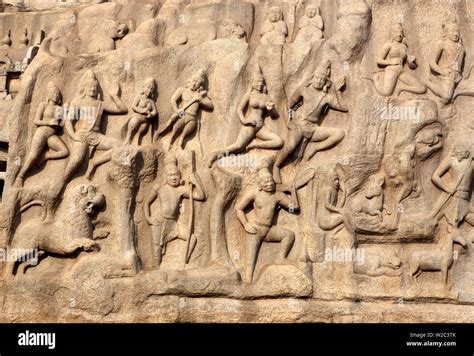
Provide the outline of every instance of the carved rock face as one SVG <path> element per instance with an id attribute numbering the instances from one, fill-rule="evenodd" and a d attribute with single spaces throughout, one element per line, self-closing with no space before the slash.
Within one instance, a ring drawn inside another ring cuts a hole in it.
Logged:
<path id="1" fill-rule="evenodd" d="M 264 1 L 152 2 L 125 1 L 100 3 L 86 1 L 61 3 L 51 12 L 34 0 L 23 3 L 29 12 L 8 12 L 0 16 L 2 45 L 0 52 L 0 258 L 10 249 L 30 249 L 43 253 L 40 265 L 16 257 L 6 261 L 0 287 L 4 299 L 0 322 L 19 321 L 70 320 L 67 299 L 76 298 L 74 321 L 204 321 L 200 302 L 208 304 L 205 321 L 347 321 L 342 303 L 356 314 L 350 321 L 381 322 L 417 320 L 431 322 L 468 322 L 474 300 L 472 238 L 474 211 L 472 203 L 473 147 L 472 101 L 474 82 L 467 61 L 474 50 L 464 2 L 433 5 L 428 1 L 323 1 L 319 6 Z M 401 314 L 393 309 L 393 300 L 410 300 Z"/>

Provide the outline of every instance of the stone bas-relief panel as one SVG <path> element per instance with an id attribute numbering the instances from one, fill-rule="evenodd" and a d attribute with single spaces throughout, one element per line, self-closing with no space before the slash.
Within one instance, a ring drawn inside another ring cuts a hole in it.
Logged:
<path id="1" fill-rule="evenodd" d="M 8 150 L 3 160 L 0 238 L 1 321 L 201 321 L 454 322 L 471 322 L 474 309 L 474 207 L 472 201 L 474 154 L 472 31 L 473 11 L 471 1 L 404 1 L 375 0 L 331 1 L 122 1 L 36 2 L 9 3 L 0 14 L 0 108 Z"/>

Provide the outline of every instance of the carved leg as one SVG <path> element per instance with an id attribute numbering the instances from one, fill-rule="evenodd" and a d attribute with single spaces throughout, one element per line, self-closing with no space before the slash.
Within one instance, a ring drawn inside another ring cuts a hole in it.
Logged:
<path id="1" fill-rule="evenodd" d="M 273 132 L 262 127 L 256 134 L 256 138 L 263 142 L 255 142 L 251 143 L 248 147 L 249 150 L 253 148 L 270 149 L 277 149 L 283 147 L 283 141 L 280 136 Z"/>
<path id="2" fill-rule="evenodd" d="M 103 164 L 104 164 L 110 161 L 112 156 L 112 149 L 108 151 L 104 152 L 101 156 L 94 160 L 89 162 L 89 166 L 87 171 L 86 174 L 86 179 L 91 180 L 94 174 L 96 168 Z"/>
<path id="3" fill-rule="evenodd" d="M 248 262 L 247 267 L 245 272 L 246 276 L 247 283 L 253 283 L 254 273 L 257 261 L 258 255 L 262 242 L 262 238 L 258 235 L 251 234 L 247 234 L 247 240 Z"/>
<path id="4" fill-rule="evenodd" d="M 222 155 L 229 154 L 241 151 L 245 149 L 250 142 L 254 139 L 255 135 L 255 128 L 248 126 L 244 126 L 241 130 L 235 142 L 231 145 L 222 149 L 223 150 L 218 150 L 213 153 L 212 154 L 207 163 L 209 168 L 211 168 L 213 163 Z"/>
<path id="5" fill-rule="evenodd" d="M 403 72 L 404 73 L 401 73 L 399 78 L 398 87 L 396 91 L 396 96 L 400 95 L 404 91 L 416 94 L 421 94 L 425 93 L 427 89 L 425 85 L 420 82 L 419 80 L 407 73 Z"/>
<path id="6" fill-rule="evenodd" d="M 310 141 L 312 145 L 308 147 L 306 159 L 308 162 L 317 152 L 328 149 L 335 146 L 343 140 L 345 136 L 344 130 L 336 128 L 326 127 L 318 127 L 312 136 Z"/>
<path id="7" fill-rule="evenodd" d="M 57 197 L 61 192 L 64 187 L 66 186 L 76 173 L 79 168 L 87 157 L 89 146 L 86 142 L 75 142 L 70 156 L 69 161 L 65 169 L 64 174 L 61 180 L 57 182 L 53 189 L 52 194 Z"/>
<path id="8" fill-rule="evenodd" d="M 192 120 L 186 123 L 184 128 L 179 142 L 179 146 L 184 149 L 184 142 L 186 138 L 192 134 L 195 130 L 197 126 L 197 124 L 196 120 Z"/>
<path id="9" fill-rule="evenodd" d="M 280 169 L 285 161 L 288 157 L 296 148 L 302 141 L 303 137 L 301 130 L 297 129 L 290 129 L 288 132 L 287 142 L 285 143 L 283 147 L 278 153 L 275 162 L 274 166 L 273 171 L 274 178 L 276 183 L 281 183 Z"/>
<path id="10" fill-rule="evenodd" d="M 47 152 L 45 155 L 45 159 L 48 160 L 53 160 L 65 158 L 69 155 L 69 151 L 62 139 L 55 135 L 53 135 L 48 138 L 47 143 L 49 147 L 53 152 Z"/>
<path id="11" fill-rule="evenodd" d="M 176 140 L 183 129 L 185 125 L 184 119 L 183 118 L 179 118 L 174 125 L 172 133 L 171 141 L 170 142 L 170 146 L 174 144 L 175 140 Z"/>
<path id="12" fill-rule="evenodd" d="M 17 177 L 15 182 L 15 186 L 22 187 L 27 173 L 31 168 L 33 164 L 37 161 L 47 144 L 48 137 L 44 133 L 40 131 L 36 131 L 33 137 L 29 151 L 26 159 Z"/>
<path id="13" fill-rule="evenodd" d="M 148 131 L 150 127 L 150 123 L 148 122 L 144 124 L 141 124 L 138 133 L 138 142 L 137 140 L 138 145 L 141 145 L 143 138 L 146 134 Z"/>

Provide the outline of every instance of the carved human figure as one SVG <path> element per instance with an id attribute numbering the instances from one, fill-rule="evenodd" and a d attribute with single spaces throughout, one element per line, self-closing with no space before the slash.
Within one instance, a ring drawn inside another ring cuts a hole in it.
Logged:
<path id="1" fill-rule="evenodd" d="M 470 149 L 465 143 L 458 143 L 454 145 L 451 155 L 442 160 L 440 164 L 432 175 L 432 181 L 434 185 L 449 195 L 447 196 L 443 195 L 435 206 L 433 217 L 440 219 L 445 217 L 448 224 L 448 234 L 458 234 L 459 226 L 465 221 L 474 227 L 474 211 L 470 210 L 470 202 L 472 193 L 471 186 L 473 176 L 474 162 Z"/>
<path id="2" fill-rule="evenodd" d="M 180 215 L 180 209 L 183 199 L 190 199 L 191 195 L 194 201 L 204 201 L 206 197 L 204 190 L 197 175 L 191 174 L 188 181 L 183 184 L 181 180 L 181 173 L 175 158 L 167 160 L 164 170 L 165 170 L 166 180 L 165 184 L 156 184 L 145 200 L 144 207 L 144 212 L 147 223 L 152 226 L 153 257 L 154 259 L 153 264 L 158 267 L 161 265 L 162 257 L 166 252 L 166 247 L 168 243 L 176 239 L 180 239 L 186 241 L 190 238 L 186 259 L 187 261 L 191 255 L 197 243 L 197 237 L 193 234 L 189 237 L 189 233 L 184 233 L 179 230 L 177 222 Z M 153 216 L 151 210 L 152 203 L 158 200 L 160 211 L 159 216 Z"/>
<path id="3" fill-rule="evenodd" d="M 295 186 L 293 188 L 291 197 L 284 192 L 276 190 L 276 185 L 272 175 L 269 169 L 265 167 L 259 170 L 257 180 L 258 187 L 247 190 L 237 202 L 235 209 L 238 218 L 247 233 L 249 250 L 249 264 L 247 267 L 247 280 L 251 283 L 253 280 L 255 267 L 257 262 L 258 254 L 262 242 L 280 242 L 280 250 L 275 263 L 287 263 L 287 259 L 295 240 L 295 235 L 293 231 L 274 224 L 274 217 L 279 207 L 283 207 L 290 210 L 295 211 L 299 209 L 299 205 Z M 255 220 L 248 221 L 245 210 L 251 205 L 255 213 Z"/>
<path id="4" fill-rule="evenodd" d="M 245 31 L 240 24 L 234 21 L 230 20 L 226 20 L 222 25 L 222 29 L 224 30 L 226 37 L 242 41 L 246 41 L 246 33 Z"/>
<path id="5" fill-rule="evenodd" d="M 342 182 L 343 176 L 342 170 L 340 166 L 336 165 L 335 170 L 328 175 L 328 184 L 323 188 L 322 193 L 324 201 L 324 214 L 318 214 L 318 225 L 324 230 L 331 230 L 343 223 L 343 219 L 342 215 L 346 199 L 346 192 Z"/>
<path id="6" fill-rule="evenodd" d="M 309 160 L 319 151 L 330 148 L 341 142 L 345 135 L 345 133 L 342 129 L 320 126 L 320 119 L 328 109 L 330 109 L 347 112 L 348 108 L 341 94 L 342 89 L 345 84 L 345 78 L 343 78 L 336 83 L 335 93 L 328 91 L 331 84 L 329 78 L 330 66 L 329 62 L 325 65 L 318 67 L 309 83 L 299 87 L 291 97 L 289 102 L 290 114 L 288 128 L 289 128 L 288 135 L 283 147 L 278 153 L 274 167 L 274 176 L 277 183 L 281 182 L 280 169 L 287 158 L 300 145 L 300 155 L 303 156 L 308 142 L 312 144 L 307 152 L 306 159 Z M 302 104 L 302 109 L 300 113 L 296 111 Z M 294 114 L 298 114 L 295 120 L 291 120 Z"/>
<path id="7" fill-rule="evenodd" d="M 426 93 L 426 86 L 408 72 L 405 66 L 407 64 L 410 69 L 417 69 L 416 57 L 408 54 L 408 47 L 405 41 L 403 26 L 399 24 L 395 24 L 391 30 L 391 41 L 384 45 L 380 54 L 377 59 L 377 66 L 382 69 L 375 73 L 373 77 L 374 86 L 378 93 L 383 96 L 390 96 L 395 93 L 396 97 L 404 91 L 418 94 Z"/>
<path id="8" fill-rule="evenodd" d="M 453 95 L 458 83 L 462 80 L 462 71 L 466 52 L 461 39 L 459 27 L 456 23 L 452 22 L 443 25 L 444 34 L 443 39 L 436 43 L 433 59 L 430 63 L 430 69 L 436 79 L 435 81 L 427 80 L 426 85 L 434 94 L 441 98 L 441 104 L 446 105 L 453 99 Z"/>
<path id="9" fill-rule="evenodd" d="M 174 112 L 167 122 L 165 127 L 160 133 L 160 135 L 164 134 L 168 129 L 173 128 L 170 146 L 172 146 L 176 139 L 180 136 L 179 147 L 184 148 L 186 138 L 192 134 L 196 129 L 198 125 L 198 113 L 201 107 L 207 110 L 213 110 L 214 106 L 211 100 L 207 95 L 207 91 L 203 89 L 206 75 L 204 70 L 201 69 L 189 79 L 185 87 L 178 88 L 171 98 L 170 102 Z"/>
<path id="10" fill-rule="evenodd" d="M 157 116 L 157 111 L 155 103 L 157 90 L 155 80 L 152 78 L 147 78 L 140 93 L 137 94 L 133 102 L 132 109 L 134 113 L 127 121 L 127 122 L 122 129 L 124 140 L 127 144 L 131 144 L 135 135 L 138 130 L 138 144 L 140 144 L 142 138 L 150 128 L 150 124 L 152 119 Z"/>
<path id="11" fill-rule="evenodd" d="M 253 78 L 251 86 L 240 102 L 237 111 L 238 116 L 242 126 L 239 135 L 234 143 L 229 146 L 214 152 L 208 162 L 208 166 L 211 167 L 213 162 L 221 155 L 228 153 L 232 153 L 244 150 L 250 150 L 255 148 L 266 149 L 277 149 L 283 147 L 283 140 L 275 133 L 265 127 L 265 119 L 267 115 L 273 118 L 279 117 L 274 104 L 266 91 L 264 78 L 259 75 Z M 247 115 L 246 115 L 246 108 L 248 108 Z"/>
<path id="12" fill-rule="evenodd" d="M 260 43 L 265 44 L 281 45 L 286 42 L 286 38 L 288 35 L 288 29 L 286 24 L 283 19 L 283 14 L 281 8 L 277 6 L 274 6 L 269 8 L 267 17 L 264 21 L 261 28 L 261 36 Z"/>
<path id="13" fill-rule="evenodd" d="M 24 163 L 19 172 L 15 182 L 16 187 L 22 187 L 27 173 L 38 160 L 45 149 L 49 150 L 44 154 L 44 160 L 61 159 L 69 156 L 69 150 L 62 139 L 58 135 L 63 123 L 61 104 L 61 94 L 59 90 L 53 82 L 49 82 L 47 88 L 47 101 L 40 103 L 36 112 L 34 123 L 37 127 L 33 135 L 29 151 Z"/>
<path id="14" fill-rule="evenodd" d="M 73 141 L 70 158 L 61 180 L 57 183 L 53 193 L 59 195 L 64 186 L 73 178 L 79 168 L 90 153 L 89 150 L 97 150 L 109 152 L 118 141 L 107 136 L 101 133 L 101 125 L 102 119 L 105 113 L 118 114 L 123 114 L 127 112 L 127 108 L 118 96 L 120 88 L 117 84 L 115 91 L 111 93 L 106 93 L 103 101 L 99 96 L 99 83 L 92 71 L 87 71 L 80 80 L 79 87 L 79 95 L 72 100 L 70 106 L 65 126 L 66 131 Z M 89 173 L 95 168 L 97 161 L 94 165 L 90 164 Z"/>
<path id="15" fill-rule="evenodd" d="M 299 31 L 295 39 L 295 43 L 304 43 L 313 42 L 319 40 L 323 38 L 323 33 L 324 25 L 322 17 L 320 15 L 320 11 L 319 7 L 310 5 L 306 7 L 305 14 L 300 20 L 299 25 Z"/>

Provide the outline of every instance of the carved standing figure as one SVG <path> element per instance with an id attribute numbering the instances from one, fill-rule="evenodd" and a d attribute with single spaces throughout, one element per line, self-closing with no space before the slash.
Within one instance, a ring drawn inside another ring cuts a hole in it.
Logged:
<path id="1" fill-rule="evenodd" d="M 299 31 L 295 39 L 295 43 L 304 43 L 313 42 L 319 40 L 323 38 L 323 33 L 324 25 L 322 17 L 320 15 L 320 11 L 319 7 L 310 5 L 306 7 L 305 15 L 300 19 L 299 26 Z"/>
<path id="2" fill-rule="evenodd" d="M 247 280 L 252 284 L 259 251 L 262 242 L 280 242 L 280 251 L 275 263 L 286 263 L 287 259 L 295 240 L 295 235 L 293 231 L 287 229 L 274 224 L 274 218 L 279 207 L 283 207 L 295 211 L 299 209 L 299 205 L 295 186 L 293 187 L 291 199 L 285 192 L 276 190 L 276 184 L 270 171 L 266 166 L 258 171 L 258 187 L 250 189 L 244 193 L 237 203 L 235 209 L 239 220 L 247 233 L 248 238 L 249 264 L 247 267 Z M 255 219 L 251 221 L 248 220 L 244 210 L 250 205 L 253 207 L 255 214 Z"/>
<path id="3" fill-rule="evenodd" d="M 190 199 L 191 195 L 193 200 L 198 201 L 204 201 L 206 197 L 204 190 L 198 177 L 193 173 L 186 184 L 182 184 L 181 177 L 181 173 L 175 158 L 167 160 L 165 167 L 166 180 L 165 184 L 156 184 L 145 200 L 144 207 L 144 212 L 147 223 L 152 226 L 153 257 L 154 259 L 153 264 L 159 267 L 161 263 L 163 254 L 166 254 L 166 247 L 168 243 L 176 239 L 180 239 L 186 241 L 190 238 L 186 259 L 188 261 L 197 243 L 197 237 L 193 234 L 189 237 L 178 229 L 178 219 L 180 215 L 180 209 L 183 199 Z M 151 206 L 158 199 L 160 211 L 159 216 L 153 216 L 151 212 Z"/>
<path id="4" fill-rule="evenodd" d="M 283 146 L 283 140 L 275 133 L 265 127 L 265 119 L 267 115 L 276 119 L 278 115 L 275 109 L 275 105 L 267 94 L 265 86 L 265 79 L 261 76 L 257 76 L 252 79 L 252 84 L 250 88 L 241 100 L 237 110 L 238 117 L 242 125 L 239 135 L 233 144 L 218 151 L 214 152 L 208 162 L 208 166 L 211 167 L 214 161 L 221 155 L 228 153 L 232 153 L 244 150 L 250 150 L 255 148 L 268 149 L 277 149 Z M 245 111 L 248 107 L 247 117 Z"/>
<path id="5" fill-rule="evenodd" d="M 206 75 L 204 70 L 201 69 L 189 79 L 185 87 L 178 88 L 171 98 L 170 102 L 174 112 L 167 122 L 164 129 L 160 133 L 160 135 L 164 134 L 168 129 L 173 128 L 170 146 L 172 146 L 176 139 L 180 136 L 179 147 L 184 148 L 184 140 L 195 131 L 198 125 L 198 120 L 197 115 L 201 107 L 207 110 L 213 110 L 214 106 L 204 89 L 204 84 Z"/>
<path id="6" fill-rule="evenodd" d="M 138 144 L 140 145 L 142 138 L 150 128 L 150 124 L 152 119 L 157 116 L 157 111 L 155 103 L 157 92 L 156 83 L 153 78 L 147 78 L 141 91 L 135 98 L 133 104 L 132 109 L 134 113 L 127 121 L 126 125 L 122 129 L 124 140 L 127 144 L 131 144 L 135 135 L 138 130 Z"/>
<path id="7" fill-rule="evenodd" d="M 318 68 L 315 72 L 310 82 L 298 88 L 290 99 L 289 103 L 290 113 L 295 113 L 298 108 L 302 105 L 302 111 L 296 118 L 296 120 L 292 120 L 292 114 L 289 118 L 288 130 L 288 136 L 283 147 L 279 152 L 277 156 L 274 168 L 274 174 L 275 180 L 279 183 L 281 182 L 280 169 L 285 161 L 292 152 L 300 145 L 300 153 L 302 157 L 308 143 L 313 143 L 306 157 L 307 160 L 311 159 L 317 152 L 332 147 L 341 142 L 345 135 L 342 129 L 320 126 L 320 120 L 328 108 L 331 109 L 345 112 L 349 111 L 342 97 L 341 92 L 345 84 L 345 77 L 336 83 L 335 93 L 329 92 L 329 88 L 331 83 L 329 79 L 330 63 L 327 64 Z"/>
<path id="8" fill-rule="evenodd" d="M 401 24 L 396 24 L 392 27 L 391 34 L 391 42 L 386 43 L 383 47 L 382 51 L 377 59 L 377 66 L 382 69 L 375 73 L 373 77 L 374 86 L 378 93 L 383 96 L 390 96 L 395 93 L 396 97 L 404 91 L 418 94 L 422 94 L 426 92 L 426 86 L 408 72 L 405 67 L 406 63 L 410 69 L 417 69 L 416 57 L 408 54 L 408 47 L 405 41 L 404 32 L 403 28 Z"/>
<path id="9" fill-rule="evenodd" d="M 49 82 L 47 88 L 47 101 L 39 104 L 35 117 L 34 123 L 37 127 L 32 139 L 29 151 L 24 164 L 21 169 L 16 179 L 15 185 L 19 187 L 23 186 L 26 175 L 31 168 L 37 161 L 45 149 L 50 149 L 44 156 L 44 160 L 61 159 L 69 156 L 69 150 L 63 141 L 58 135 L 63 123 L 61 104 L 61 94 L 59 90 L 53 82 Z"/>
<path id="10" fill-rule="evenodd" d="M 118 96 L 120 88 L 117 84 L 115 92 L 107 94 L 103 101 L 99 96 L 99 84 L 93 72 L 88 70 L 80 79 L 79 88 L 79 95 L 72 100 L 65 125 L 66 131 L 73 141 L 70 158 L 64 172 L 63 176 L 54 189 L 54 194 L 58 196 L 65 186 L 73 177 L 82 164 L 88 157 L 90 150 L 110 151 L 118 141 L 107 136 L 101 133 L 101 125 L 102 119 L 105 113 L 118 114 L 123 114 L 127 112 L 127 108 Z M 90 164 L 88 172 L 88 177 L 97 164 Z"/>
<path id="11" fill-rule="evenodd" d="M 277 6 L 269 8 L 267 17 L 262 25 L 261 32 L 261 44 L 265 44 L 280 45 L 284 44 L 288 35 L 288 29 L 286 24 L 283 19 L 283 14 L 281 8 Z"/>

